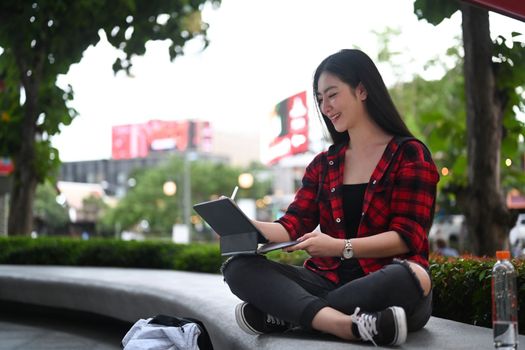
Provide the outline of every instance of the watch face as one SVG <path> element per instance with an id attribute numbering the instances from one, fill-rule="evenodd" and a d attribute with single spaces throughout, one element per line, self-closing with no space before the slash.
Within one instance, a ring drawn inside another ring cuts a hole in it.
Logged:
<path id="1" fill-rule="evenodd" d="M 345 246 L 343 250 L 342 257 L 345 259 L 349 259 L 353 257 L 353 248 L 351 243 L 349 239 L 345 239 Z"/>

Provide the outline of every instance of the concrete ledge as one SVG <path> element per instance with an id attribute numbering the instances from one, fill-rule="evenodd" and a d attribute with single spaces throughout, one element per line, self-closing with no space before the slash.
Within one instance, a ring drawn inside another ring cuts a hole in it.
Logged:
<path id="1" fill-rule="evenodd" d="M 0 265 L 0 300 L 11 301 L 90 312 L 133 323 L 140 318 L 146 318 L 160 313 L 198 318 L 204 322 L 210 334 L 214 346 L 217 350 L 250 349 L 295 349 L 299 347 L 303 350 L 316 349 L 371 349 L 370 345 L 366 344 L 344 342 L 330 336 L 320 336 L 299 332 L 275 335 L 251 336 L 246 334 L 237 327 L 234 315 L 234 307 L 239 301 L 224 283 L 220 275 L 161 270 L 112 268 Z M 403 349 L 493 349 L 491 329 L 473 326 L 433 317 L 423 330 L 409 334 L 407 343 L 402 346 Z M 525 342 L 525 336 L 520 336 L 521 349 Z"/>

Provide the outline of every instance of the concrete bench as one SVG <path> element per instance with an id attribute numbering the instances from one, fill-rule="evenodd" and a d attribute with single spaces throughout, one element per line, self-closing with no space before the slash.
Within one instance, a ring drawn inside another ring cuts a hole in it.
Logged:
<path id="1" fill-rule="evenodd" d="M 234 315 L 234 307 L 239 301 L 230 291 L 220 275 L 177 271 L 142 269 L 77 267 L 0 265 L 0 300 L 26 303 L 89 312 L 133 323 L 140 318 L 147 318 L 160 313 L 172 315 L 192 317 L 202 320 L 210 333 L 214 347 L 218 350 L 251 349 L 299 349 L 303 350 L 316 349 L 371 349 L 370 344 L 345 342 L 329 336 L 315 335 L 297 331 L 284 334 L 255 336 L 248 335 L 237 327 Z M 423 330 L 409 334 L 407 342 L 400 348 L 407 349 L 492 349 L 492 329 L 473 326 L 433 317 Z M 525 336 L 520 336 L 520 343 L 525 346 Z"/>

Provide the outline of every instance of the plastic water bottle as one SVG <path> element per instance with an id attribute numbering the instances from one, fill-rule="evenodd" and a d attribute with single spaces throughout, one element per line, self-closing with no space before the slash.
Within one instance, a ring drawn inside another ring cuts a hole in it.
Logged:
<path id="1" fill-rule="evenodd" d="M 510 251 L 497 251 L 496 255 L 497 259 L 492 271 L 492 303 L 493 331 L 494 345 L 496 349 L 504 350 L 509 349 L 518 349 L 518 326 L 517 311 L 518 305 L 517 301 L 516 276 L 516 271 L 510 261 Z"/>

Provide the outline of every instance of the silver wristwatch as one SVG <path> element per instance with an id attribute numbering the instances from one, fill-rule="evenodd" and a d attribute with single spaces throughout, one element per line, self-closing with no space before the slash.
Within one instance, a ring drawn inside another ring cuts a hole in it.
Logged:
<path id="1" fill-rule="evenodd" d="M 352 258 L 354 254 L 352 245 L 350 239 L 346 239 L 344 240 L 345 244 L 342 254 L 342 259 L 348 259 Z"/>

